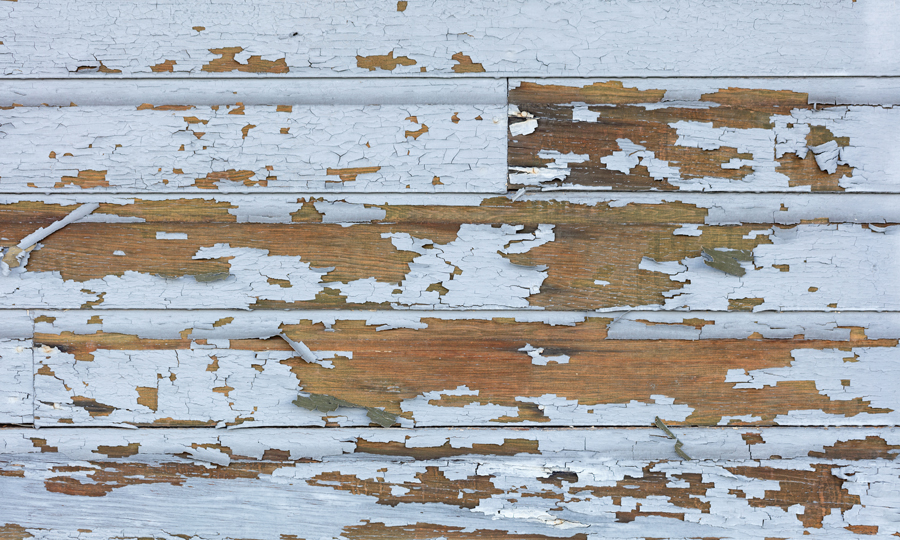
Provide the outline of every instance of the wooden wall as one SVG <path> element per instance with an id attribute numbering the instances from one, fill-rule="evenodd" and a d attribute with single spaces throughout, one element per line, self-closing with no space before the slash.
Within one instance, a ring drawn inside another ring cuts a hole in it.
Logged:
<path id="1" fill-rule="evenodd" d="M 900 536 L 900 139 L 900 6 L 888 0 L 670 0 L 348 1 L 220 0 L 205 2 L 6 0 L 0 13 L 0 539 L 318 540 L 351 539 L 859 538 Z"/>

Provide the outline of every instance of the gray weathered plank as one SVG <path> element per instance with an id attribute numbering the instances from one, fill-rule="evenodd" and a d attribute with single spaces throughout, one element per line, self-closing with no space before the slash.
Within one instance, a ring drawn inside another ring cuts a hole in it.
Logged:
<path id="1" fill-rule="evenodd" d="M 2 3 L 0 69 L 9 77 L 112 77 L 184 75 L 198 76 L 356 76 L 369 74 L 561 76 L 900 75 L 896 28 L 900 22 L 900 8 L 892 1 L 751 0 L 705 3 L 686 0 L 611 2 L 596 0 L 575 4 L 529 0 L 503 2 L 447 0 L 441 2 L 385 0 L 336 4 L 320 0 L 300 3 L 279 0 L 203 3 L 166 1 L 149 4 L 133 0 L 112 4 L 99 0 L 71 3 L 58 0 L 24 0 Z"/>
<path id="2" fill-rule="evenodd" d="M 579 539 L 652 537 L 675 538 L 797 538 L 807 534 L 824 538 L 858 538 L 861 533 L 886 537 L 900 530 L 896 456 L 900 445 L 897 429 L 812 430 L 808 429 L 675 429 L 693 460 L 679 461 L 660 430 L 328 430 L 250 430 L 235 432 L 208 430 L 55 430 L 4 430 L 0 462 L 0 492 L 16 497 L 6 499 L 0 532 L 13 537 L 57 538 L 74 534 L 81 538 L 254 538 L 258 539 L 313 538 Z"/>

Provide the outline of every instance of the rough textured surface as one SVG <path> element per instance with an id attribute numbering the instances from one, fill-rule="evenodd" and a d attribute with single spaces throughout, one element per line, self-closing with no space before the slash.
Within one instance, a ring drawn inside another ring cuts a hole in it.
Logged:
<path id="1" fill-rule="evenodd" d="M 883 425 L 897 422 L 898 398 L 893 388 L 900 331 L 897 318 L 871 314 L 735 314 L 491 312 L 478 313 L 242 312 L 73 311 L 36 313 L 34 334 L 19 335 L 34 342 L 36 424 L 40 426 L 166 425 L 235 427 L 317 425 L 367 425 L 373 421 L 404 426 L 457 426 L 511 423 L 530 425 L 651 425 L 656 416 L 673 425 Z M 319 410 L 291 403 L 300 396 L 343 401 Z"/>
<path id="2" fill-rule="evenodd" d="M 27 267 L 14 268 L 0 283 L 8 308 L 199 308 L 370 307 L 405 309 L 680 309 L 749 311 L 844 310 L 897 310 L 900 304 L 896 283 L 898 204 L 886 196 L 848 200 L 845 195 L 743 197 L 725 196 L 685 196 L 527 195 L 514 202 L 505 197 L 403 198 L 398 196 L 324 197 L 107 199 L 93 214 L 47 237 L 31 253 Z M 42 203 L 11 197 L 0 211 L 4 232 L 0 245 L 10 247 L 39 227 L 71 211 L 73 200 L 61 198 Z M 725 272 L 707 259 L 710 252 L 728 253 L 749 251 L 732 265 L 744 272 Z"/>
<path id="3" fill-rule="evenodd" d="M 819 538 L 858 538 L 861 533 L 888 537 L 899 530 L 896 457 L 900 443 L 896 429 L 742 429 L 675 430 L 697 459 L 678 461 L 670 441 L 654 429 L 622 430 L 259 430 L 232 432 L 205 430 L 5 430 L 0 455 L 0 493 L 16 493 L 17 503 L 4 509 L 5 533 L 11 537 L 57 538 L 64 535 L 92 538 L 178 537 L 283 539 L 288 538 L 414 538 L 581 539 L 654 537 L 677 538 L 797 538 L 808 534 Z"/>
<path id="4" fill-rule="evenodd" d="M 4 1 L 0 67 L 7 76 L 38 77 L 221 76 L 357 76 L 364 75 L 517 76 L 782 75 L 898 75 L 900 71 L 895 30 L 900 22 L 900 7 L 889 1 L 816 0 L 719 2 L 686 0 L 611 2 L 596 0 L 574 4 L 558 1 L 522 0 L 499 2 L 385 0 L 336 4 L 321 0 L 299 3 L 286 0 L 146 3 L 132 0 L 111 5 L 100 0 L 71 3 L 48 0 Z"/>
<path id="5" fill-rule="evenodd" d="M 33 423 L 33 356 L 32 351 L 33 317 L 23 312 L 7 311 L 0 314 L 0 424 Z"/>
<path id="6" fill-rule="evenodd" d="M 900 533 L 899 273 L 900 6 L 888 0 L 512 0 L 504 2 L 217 0 L 213 2 L 12 0 L 0 3 L 0 528 L 0 540 L 433 540 L 896 538 Z"/>
<path id="7" fill-rule="evenodd" d="M 197 105 L 206 95 L 156 96 L 162 91 L 150 88 L 128 105 L 91 105 L 92 100 L 69 107 L 25 106 L 0 111 L 0 136 L 7 151 L 0 158 L 0 192 L 57 191 L 165 192 L 193 191 L 284 192 L 337 191 L 400 192 L 504 192 L 506 115 L 503 106 L 490 104 L 316 105 L 291 104 L 290 97 L 265 105 L 250 105 L 224 97 L 210 105 Z M 151 102 L 150 98 L 183 100 Z M 453 92 L 454 84 L 444 90 Z"/>
<path id="8" fill-rule="evenodd" d="M 699 80 L 695 79 L 575 81 L 542 79 L 510 82 L 510 186 L 628 190 L 746 191 L 852 191 L 897 192 L 900 188 L 900 163 L 894 150 L 900 141 L 900 108 L 893 106 L 900 101 L 893 81 L 870 86 L 862 80 Z"/>

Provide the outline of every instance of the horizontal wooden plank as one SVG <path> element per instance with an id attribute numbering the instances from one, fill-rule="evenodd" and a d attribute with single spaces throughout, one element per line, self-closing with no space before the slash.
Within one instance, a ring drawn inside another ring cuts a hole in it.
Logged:
<path id="1" fill-rule="evenodd" d="M 33 317 L 25 312 L 6 311 L 0 314 L 0 424 L 20 424 L 33 422 L 33 356 L 32 351 Z"/>
<path id="2" fill-rule="evenodd" d="M 6 504 L 2 532 L 9 537 L 56 538 L 70 534 L 85 538 L 225 538 L 472 539 L 573 539 L 654 537 L 675 538 L 797 538 L 807 534 L 831 538 L 888 537 L 900 530 L 896 456 L 900 443 L 897 430 L 717 429 L 676 430 L 678 438 L 701 459 L 678 461 L 660 430 L 365 430 L 296 431 L 276 430 L 215 431 L 211 430 L 3 430 L 5 447 L 0 455 L 0 493 L 15 494 L 15 504 Z"/>
<path id="3" fill-rule="evenodd" d="M 391 0 L 340 5 L 320 0 L 300 3 L 277 0 L 250 2 L 232 0 L 206 4 L 163 2 L 148 4 L 130 0 L 112 6 L 99 0 L 78 3 L 21 0 L 3 5 L 0 69 L 8 77 L 255 76 L 326 76 L 395 75 L 646 76 L 669 74 L 685 76 L 771 75 L 900 75 L 896 29 L 900 21 L 900 10 L 894 2 L 840 0 L 824 5 L 816 0 L 802 0 L 788 3 L 764 0 L 702 4 L 685 0 L 641 0 L 625 3 L 594 0 L 576 5 L 528 0 L 498 3 L 485 1 L 399 2 Z"/>
<path id="4" fill-rule="evenodd" d="M 676 196 L 534 195 L 513 201 L 505 197 L 299 197 L 110 199 L 92 214 L 40 240 L 33 251 L 20 253 L 23 262 L 0 282 L 7 308 L 283 308 L 287 307 L 433 309 L 672 309 L 757 311 L 832 310 L 900 310 L 900 296 L 894 279 L 900 253 L 896 248 L 900 207 L 891 196 L 842 196 Z M 26 250 L 32 233 L 75 210 L 74 199 L 8 198 L 0 211 L 0 246 Z"/>
<path id="5" fill-rule="evenodd" d="M 542 457 L 556 461 L 576 456 L 586 461 L 617 461 L 640 460 L 663 462 L 684 461 L 674 452 L 674 441 L 657 428 L 421 428 L 413 429 L 391 428 L 299 428 L 295 429 L 261 428 L 234 430 L 203 428 L 168 428 L 128 430 L 109 428 L 84 429 L 76 428 L 33 429 L 18 427 L 0 428 L 0 462 L 7 472 L 20 460 L 95 461 L 99 463 L 120 463 L 124 460 L 149 462 L 176 458 L 223 467 L 239 461 L 281 461 L 285 467 L 307 462 L 372 461 L 455 461 Z M 896 460 L 900 450 L 900 427 L 843 427 L 824 430 L 798 427 L 778 428 L 677 428 L 673 431 L 692 461 L 713 461 L 823 459 L 844 463 L 867 460 Z"/>
<path id="6" fill-rule="evenodd" d="M 249 105 L 202 87 L 196 92 L 166 92 L 157 88 L 162 83 L 151 83 L 125 96 L 135 103 L 118 105 L 73 104 L 67 107 L 17 106 L 0 111 L 4 145 L 7 150 L 0 159 L 0 193 L 63 191 L 152 192 L 206 191 L 255 192 L 361 191 L 376 192 L 506 192 L 506 115 L 501 104 L 488 104 L 318 105 L 291 105 L 293 95 L 277 101 L 270 91 L 254 100 L 273 99 L 269 105 Z M 427 99 L 441 84 L 419 84 L 427 93 L 418 99 Z M 357 84 L 343 84 L 343 93 L 350 93 Z M 452 93 L 458 85 L 450 83 L 443 90 Z M 494 82 L 489 87 L 498 92 L 506 90 Z M 197 102 L 221 99 L 206 106 Z"/>
<path id="7" fill-rule="evenodd" d="M 20 336 L 33 340 L 35 424 L 39 426 L 364 426 L 386 417 L 384 425 L 417 426 L 519 425 L 648 426 L 658 417 L 675 425 L 895 425 L 899 420 L 900 398 L 895 391 L 900 315 L 864 313 L 731 314 L 727 313 L 412 312 L 82 311 L 34 312 L 35 334 Z M 330 399 L 343 400 L 328 408 L 316 404 Z"/>
<path id="8" fill-rule="evenodd" d="M 183 79 L 176 82 L 147 79 L 119 79 L 113 82 L 103 78 L 79 78 L 66 79 L 5 79 L 0 82 L 0 107 L 69 107 L 73 103 L 80 106 L 107 106 L 136 107 L 146 103 L 158 106 L 170 105 L 219 106 L 242 104 L 246 106 L 289 105 L 507 105 L 507 82 L 503 79 L 420 79 L 404 77 L 384 78 L 314 78 L 301 81 L 251 78 L 235 78 L 225 81 L 218 79 Z M 862 92 L 871 99 L 891 99 L 896 86 L 890 83 L 890 79 L 877 80 L 842 77 L 829 80 L 830 87 L 856 83 L 856 92 Z"/>
<path id="9" fill-rule="evenodd" d="M 900 164 L 893 149 L 900 143 L 900 108 L 894 107 L 900 99 L 892 81 L 868 89 L 862 80 L 677 79 L 655 80 L 561 80 L 515 80 L 510 82 L 510 144 L 509 151 L 510 185 L 515 188 L 525 186 L 619 190 L 758 191 L 833 191 L 900 192 Z"/>

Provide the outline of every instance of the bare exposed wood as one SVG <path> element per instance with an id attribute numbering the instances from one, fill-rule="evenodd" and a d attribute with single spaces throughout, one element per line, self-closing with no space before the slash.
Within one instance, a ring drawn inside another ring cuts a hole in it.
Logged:
<path id="1" fill-rule="evenodd" d="M 339 5 L 321 0 L 298 3 L 284 0 L 267 0 L 248 4 L 233 0 L 208 4 L 162 2 L 150 4 L 129 0 L 113 6 L 99 0 L 71 4 L 31 0 L 2 3 L 3 56 L 0 68 L 7 77 L 128 77 L 139 76 L 316 77 L 410 75 L 424 76 L 604 76 L 647 76 L 898 75 L 895 34 L 900 12 L 893 2 L 840 0 L 824 6 L 815 0 L 788 2 L 768 0 L 701 4 L 685 0 L 643 0 L 627 4 L 594 0 L 573 5 L 527 0 L 504 2 L 449 0 L 441 2 L 380 0 Z"/>
<path id="2" fill-rule="evenodd" d="M 34 334 L 36 423 L 41 426 L 80 425 L 263 426 L 392 424 L 404 426 L 491 425 L 509 423 L 529 425 L 652 425 L 657 416 L 669 425 L 882 425 L 895 423 L 900 405 L 893 389 L 900 327 L 892 317 L 872 314 L 846 315 L 653 314 L 525 313 L 444 314 L 329 312 L 278 313 L 202 312 L 69 312 L 42 312 Z M 293 404 L 298 396 L 334 399 L 335 405 L 320 409 Z M 282 333 L 298 345 L 293 347 L 281 337 Z"/>
<path id="3" fill-rule="evenodd" d="M 561 80 L 512 81 L 510 95 L 510 186 L 571 187 L 622 190 L 757 191 L 900 191 L 900 173 L 891 160 L 900 129 L 899 109 L 882 107 L 895 104 L 896 97 L 865 95 L 849 87 L 839 88 L 822 81 L 706 80 L 674 79 L 670 80 L 588 81 Z"/>
<path id="4" fill-rule="evenodd" d="M 527 539 L 655 536 L 664 537 L 795 538 L 807 533 L 854 539 L 861 529 L 887 536 L 897 531 L 896 458 L 900 440 L 895 429 L 743 429 L 678 429 L 678 435 L 699 459 L 678 461 L 669 440 L 651 429 L 631 430 L 252 430 L 233 432 L 207 430 L 5 430 L 0 455 L 0 491 L 19 494 L 4 514 L 4 534 L 44 538 L 78 532 L 89 537 L 246 538 L 249 527 L 253 538 L 468 538 Z M 836 449 L 857 448 L 852 456 Z M 52 506 L 55 512 L 35 511 Z"/>
<path id="5" fill-rule="evenodd" d="M 0 285 L 9 307 L 32 308 L 211 308 L 358 307 L 446 309 L 548 308 L 555 309 L 833 310 L 891 310 L 900 308 L 900 299 L 891 272 L 900 262 L 891 242 L 900 217 L 891 198 L 873 198 L 871 207 L 852 205 L 844 197 L 743 199 L 729 197 L 649 198 L 589 196 L 502 198 L 447 198 L 441 206 L 426 198 L 415 204 L 384 204 L 404 200 L 388 196 L 378 200 L 317 197 L 228 199 L 110 200 L 90 216 L 51 235 L 31 252 L 27 268 L 17 268 Z M 72 208 L 64 198 L 57 205 L 13 198 L 0 211 L 5 237 L 0 246 L 9 246 Z M 708 254 L 713 253 L 744 253 L 729 273 Z"/>

